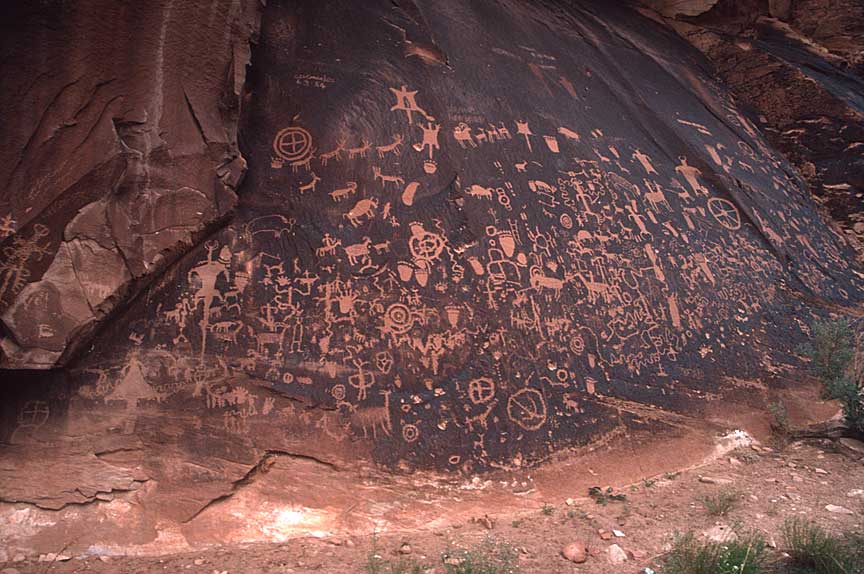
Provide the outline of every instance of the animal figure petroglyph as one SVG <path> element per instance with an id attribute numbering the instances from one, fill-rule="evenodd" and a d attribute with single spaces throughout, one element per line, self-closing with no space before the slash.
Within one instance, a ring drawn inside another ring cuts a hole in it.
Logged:
<path id="1" fill-rule="evenodd" d="M 393 183 L 399 185 L 404 184 L 404 180 L 401 176 L 386 175 L 382 175 L 381 169 L 377 166 L 373 167 L 374 180 L 381 180 L 382 184 L 386 187 L 386 183 Z"/>
<path id="2" fill-rule="evenodd" d="M 369 438 L 369 431 L 371 430 L 373 439 L 378 439 L 377 433 L 380 432 L 387 436 L 391 436 L 392 426 L 390 412 L 390 403 L 389 396 L 392 391 L 386 390 L 380 392 L 384 397 L 384 405 L 382 406 L 359 409 L 352 413 L 351 418 L 352 425 L 361 427 L 365 438 Z"/>
<path id="3" fill-rule="evenodd" d="M 280 330 L 275 332 L 257 332 L 250 327 L 249 329 L 250 333 L 256 342 L 256 349 L 259 354 L 268 355 L 268 346 L 275 345 L 277 349 L 281 351 L 285 336 L 286 330 L 284 327 Z"/>
<path id="4" fill-rule="evenodd" d="M 644 195 L 645 199 L 649 202 L 651 209 L 657 212 L 660 205 L 665 206 L 670 211 L 672 211 L 672 207 L 667 200 L 659 184 L 652 186 L 651 182 L 647 181 L 645 183 L 651 191 L 650 191 Z"/>
<path id="5" fill-rule="evenodd" d="M 249 221 L 244 227 L 245 233 L 254 240 L 258 234 L 268 235 L 268 234 L 277 239 L 282 236 L 289 237 L 297 220 L 278 214 L 272 214 L 258 217 Z"/>
<path id="6" fill-rule="evenodd" d="M 491 200 L 493 196 L 493 190 L 479 185 L 472 185 L 466 193 L 468 195 L 472 197 Z"/>
<path id="7" fill-rule="evenodd" d="M 237 336 L 243 325 L 237 321 L 221 321 L 209 325 L 209 330 L 218 339 L 228 342 L 237 343 Z"/>
<path id="8" fill-rule="evenodd" d="M 531 287 L 537 290 L 548 289 L 553 291 L 556 299 L 560 296 L 560 293 L 564 286 L 564 281 L 558 278 L 546 276 L 539 267 L 534 266 L 529 270 L 530 282 Z"/>
<path id="9" fill-rule="evenodd" d="M 371 143 L 365 140 L 361 140 L 361 146 L 354 148 L 348 148 L 347 150 L 349 159 L 354 159 L 358 155 L 363 158 L 365 158 L 369 149 L 371 149 Z"/>
<path id="10" fill-rule="evenodd" d="M 369 248 L 371 244 L 371 239 L 368 237 L 364 237 L 360 243 L 349 245 L 344 247 L 345 252 L 351 265 L 355 265 L 361 262 L 368 262 L 370 254 Z"/>
<path id="11" fill-rule="evenodd" d="M 341 160 L 342 156 L 342 151 L 344 151 L 345 139 L 339 141 L 336 148 L 328 152 L 320 154 L 319 159 L 322 166 L 326 167 L 331 159 Z"/>
<path id="12" fill-rule="evenodd" d="M 378 157 L 383 159 L 386 154 L 389 153 L 397 154 L 400 150 L 403 142 L 403 136 L 400 134 L 396 134 L 391 144 L 376 147 Z"/>
<path id="13" fill-rule="evenodd" d="M 311 171 L 311 163 L 312 159 L 316 157 L 315 154 L 316 149 L 311 150 L 310 154 L 303 159 L 292 162 L 289 164 L 292 168 L 292 172 L 296 173 L 301 166 L 307 171 Z"/>
<path id="14" fill-rule="evenodd" d="M 312 179 L 309 183 L 299 186 L 298 190 L 301 195 L 308 191 L 315 191 L 317 184 L 322 180 L 313 172 L 311 173 Z"/>
<path id="15" fill-rule="evenodd" d="M 453 130 L 454 137 L 463 149 L 467 147 L 466 142 L 472 147 L 477 147 L 477 146 L 472 137 L 472 130 L 466 123 L 461 123 Z"/>
<path id="16" fill-rule="evenodd" d="M 377 254 L 390 253 L 390 240 L 384 242 L 372 245 L 372 249 L 373 248 Z"/>
<path id="17" fill-rule="evenodd" d="M 357 182 L 352 181 L 346 183 L 346 187 L 335 190 L 329 193 L 330 197 L 336 202 L 338 202 L 347 197 L 351 195 L 357 191 Z"/>
<path id="18" fill-rule="evenodd" d="M 374 198 L 364 199 L 358 201 L 350 211 L 343 215 L 354 227 L 358 227 L 363 222 L 362 219 L 364 218 L 372 219 L 378 206 L 378 201 Z"/>

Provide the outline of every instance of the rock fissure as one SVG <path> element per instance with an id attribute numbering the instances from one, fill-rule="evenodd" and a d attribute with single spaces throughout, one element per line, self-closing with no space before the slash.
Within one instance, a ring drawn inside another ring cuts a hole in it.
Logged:
<path id="1" fill-rule="evenodd" d="M 323 466 L 331 470 L 338 471 L 339 469 L 335 464 L 307 454 L 301 454 L 278 450 L 268 450 L 261 455 L 259 459 L 242 477 L 231 484 L 230 491 L 220 495 L 207 502 L 182 522 L 188 524 L 213 507 L 228 500 L 244 488 L 256 481 L 261 475 L 266 474 L 279 457 L 285 457 L 310 461 Z"/>

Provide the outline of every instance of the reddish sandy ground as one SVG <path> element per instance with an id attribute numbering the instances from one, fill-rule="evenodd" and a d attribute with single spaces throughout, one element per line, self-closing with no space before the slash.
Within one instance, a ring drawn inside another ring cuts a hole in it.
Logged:
<path id="1" fill-rule="evenodd" d="M 535 501 L 535 509 L 509 512 L 490 507 L 475 517 L 489 516 L 490 521 L 465 519 L 439 530 L 406 532 L 395 535 L 295 539 L 285 543 L 227 547 L 207 551 L 158 557 L 72 558 L 62 562 L 20 562 L 3 565 L 24 573 L 91 573 L 120 574 L 168 572 L 199 574 L 282 573 L 364 573 L 374 543 L 385 560 L 411 559 L 425 566 L 425 572 L 444 573 L 441 556 L 450 546 L 469 546 L 491 535 L 517 547 L 522 574 L 639 572 L 644 566 L 654 566 L 667 549 L 674 532 L 689 530 L 702 534 L 718 526 L 732 528 L 739 525 L 758 530 L 782 551 L 780 527 L 786 518 L 798 516 L 809 518 L 835 531 L 862 530 L 864 525 L 864 463 L 835 450 L 831 442 L 814 440 L 789 444 L 782 448 L 744 447 L 711 463 L 675 474 L 661 474 L 630 485 L 614 485 L 627 499 L 602 505 L 587 497 L 587 492 L 573 492 L 567 497 Z M 710 517 L 700 499 L 726 488 L 740 493 L 740 501 L 726 517 Z M 564 545 L 578 539 L 588 542 L 590 556 L 585 564 L 576 565 L 565 560 L 559 553 Z M 615 542 L 631 556 L 625 565 L 609 564 L 608 547 Z M 603 540 L 598 531 L 623 531 L 624 537 Z M 828 504 L 844 508 L 848 513 L 827 511 Z M 407 543 L 411 553 L 398 552 Z M 524 495 L 531 501 L 537 492 Z"/>

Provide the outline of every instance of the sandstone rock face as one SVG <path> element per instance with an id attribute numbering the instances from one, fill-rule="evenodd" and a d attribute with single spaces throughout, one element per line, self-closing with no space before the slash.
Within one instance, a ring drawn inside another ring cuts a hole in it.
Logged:
<path id="1" fill-rule="evenodd" d="M 149 4 L 92 0 L 84 2 L 17 3 L 5 20 L 2 51 L 3 90 L 0 99 L 4 138 L 0 168 L 0 318 L 3 326 L 0 369 L 43 369 L 62 365 L 112 310 L 122 307 L 152 275 L 199 240 L 204 232 L 229 214 L 236 203 L 235 189 L 246 168 L 236 145 L 239 99 L 250 51 L 249 42 L 258 23 L 257 1 L 205 3 L 166 1 Z"/>
<path id="2" fill-rule="evenodd" d="M 667 17 L 694 16 L 698 16 L 712 9 L 718 2 L 718 0 L 646 0 L 645 4 L 656 10 L 661 14 Z"/>
<path id="3" fill-rule="evenodd" d="M 816 0 L 799 0 L 783 2 L 734 2 L 725 0 L 696 18 L 668 23 L 708 56 L 725 82 L 742 103 L 756 110 L 761 128 L 773 146 L 785 154 L 804 177 L 812 193 L 825 206 L 844 233 L 852 237 L 860 259 L 864 250 L 861 241 L 864 236 L 864 212 L 861 199 L 864 195 L 864 67 L 864 7 L 857 1 L 827 2 Z"/>
<path id="4" fill-rule="evenodd" d="M 705 59 L 668 28 L 624 5 L 382 1 L 274 3 L 263 9 L 261 32 L 238 115 L 237 102 L 257 5 L 165 4 L 159 14 L 142 8 L 112 8 L 131 20 L 136 11 L 174 41 L 100 56 L 86 65 L 123 71 L 133 53 L 152 74 L 131 77 L 144 103 L 107 104 L 109 123 L 100 157 L 109 165 L 87 171 L 86 200 L 59 208 L 85 192 L 58 190 L 44 202 L 60 223 L 28 216 L 29 203 L 7 191 L 13 222 L 4 277 L 16 279 L 3 316 L 6 366 L 55 366 L 86 340 L 87 348 L 60 372 L 16 374 L 0 438 L 0 496 L 16 512 L 27 509 L 35 532 L 52 509 L 99 526 L 93 538 L 123 520 L 131 527 L 110 532 L 117 544 L 151 549 L 155 541 L 207 542 L 198 525 L 220 523 L 210 512 L 278 460 L 329 472 L 371 464 L 388 471 L 441 471 L 454 475 L 539 464 L 553 453 L 639 428 L 661 433 L 714 402 L 762 402 L 746 381 L 783 385 L 811 316 L 861 303 L 863 285 L 848 244 L 823 219 L 804 182 L 709 74 Z M 27 481 L 54 457 L 77 470 L 42 481 Z M 47 177 L 33 165 L 21 181 L 32 187 Z M 31 549 L 35 535 L 19 534 L 12 546 Z M 109 311 L 112 319 L 98 334 L 87 333 Z M 222 218 L 227 224 L 205 237 L 201 232 Z M 69 146 L 51 156 L 65 166 Z M 193 246 L 174 262 L 165 254 Z M 246 161 L 249 171 L 234 197 Z"/>

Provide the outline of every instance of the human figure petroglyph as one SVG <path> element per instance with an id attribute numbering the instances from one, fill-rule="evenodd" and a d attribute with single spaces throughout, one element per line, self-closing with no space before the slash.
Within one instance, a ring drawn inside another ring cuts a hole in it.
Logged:
<path id="1" fill-rule="evenodd" d="M 198 304 L 203 304 L 202 317 L 200 321 L 201 339 L 201 356 L 205 356 L 213 301 L 223 298 L 216 288 L 216 283 L 220 276 L 229 281 L 229 264 L 231 260 L 231 250 L 226 246 L 222 246 L 217 256 L 215 254 L 220 245 L 214 240 L 209 240 L 204 244 L 208 251 L 207 261 L 191 269 L 187 275 L 187 281 L 191 284 L 195 284 L 192 277 L 197 277 L 201 285 L 195 292 L 193 298 L 193 308 L 197 308 Z"/>
<path id="2" fill-rule="evenodd" d="M 11 214 L 8 214 L 1 219 L 0 220 L 0 240 L 4 239 L 14 234 L 16 230 L 16 222 L 14 218 Z"/>
<path id="3" fill-rule="evenodd" d="M 653 174 L 658 174 L 651 162 L 651 158 L 646 154 L 637 148 L 631 156 L 638 161 L 648 175 Z"/>
<path id="4" fill-rule="evenodd" d="M 699 181 L 698 179 L 702 174 L 701 170 L 688 164 L 686 157 L 682 156 L 679 156 L 680 165 L 675 168 L 676 172 L 682 175 L 693 191 L 698 195 L 709 195 L 710 193 Z"/>
<path id="5" fill-rule="evenodd" d="M 484 431 L 488 429 L 488 418 L 498 404 L 498 400 L 495 399 L 485 407 L 484 411 L 474 416 L 468 417 L 464 420 L 469 432 L 477 432 L 474 426 L 477 423 Z M 482 448 L 482 442 L 484 434 L 480 434 L 480 445 Z"/>
<path id="6" fill-rule="evenodd" d="M 527 121 L 516 120 L 517 130 L 517 134 L 524 136 L 529 152 L 533 152 L 533 151 L 530 139 L 534 134 L 532 133 Z"/>
<path id="7" fill-rule="evenodd" d="M 29 238 L 25 239 L 19 236 L 14 237 L 11 245 L 3 248 L 4 257 L 0 264 L 0 276 L 2 276 L 2 283 L 0 283 L 0 301 L 5 301 L 7 295 L 14 295 L 23 289 L 31 275 L 28 265 L 31 259 L 35 261 L 41 261 L 44 256 L 50 253 L 48 236 L 50 228 L 38 223 L 33 226 L 33 231 Z"/>
<path id="8" fill-rule="evenodd" d="M 325 233 L 322 239 L 322 245 L 316 249 L 316 256 L 321 257 L 328 255 L 334 255 L 338 247 L 341 246 L 341 240 L 332 238 L 329 233 Z"/>
<path id="9" fill-rule="evenodd" d="M 655 212 L 659 212 L 659 207 L 664 206 L 669 212 L 673 211 L 671 206 L 666 198 L 664 193 L 659 184 L 648 180 L 643 180 L 649 191 L 644 194 L 644 196 L 650 207 Z"/>
<path id="10" fill-rule="evenodd" d="M 358 390 L 357 401 L 360 402 L 365 401 L 367 397 L 367 392 L 375 383 L 375 377 L 374 372 L 366 368 L 370 362 L 360 359 L 355 359 L 352 361 L 358 372 L 348 377 L 348 382 L 350 386 Z"/>
<path id="11" fill-rule="evenodd" d="M 430 115 L 417 104 L 416 99 L 418 91 L 409 91 L 405 85 L 398 89 L 389 88 L 396 98 L 396 103 L 389 109 L 392 111 L 405 111 L 409 124 L 413 124 L 413 113 L 418 113 L 428 121 L 433 121 L 436 119 Z"/>
<path id="12" fill-rule="evenodd" d="M 145 375 L 145 368 L 137 351 L 133 351 L 129 355 L 125 364 L 120 373 L 120 380 L 111 392 L 105 396 L 106 404 L 112 402 L 122 402 L 126 410 L 135 409 L 143 401 L 161 401 L 162 397 L 149 385 Z"/>
<path id="13" fill-rule="evenodd" d="M 440 124 L 433 124 L 428 121 L 426 126 L 420 126 L 423 132 L 423 137 L 421 142 L 413 146 L 416 151 L 422 153 L 423 149 L 428 149 L 428 158 L 433 160 L 434 150 L 440 149 L 438 137 L 439 137 Z"/>

